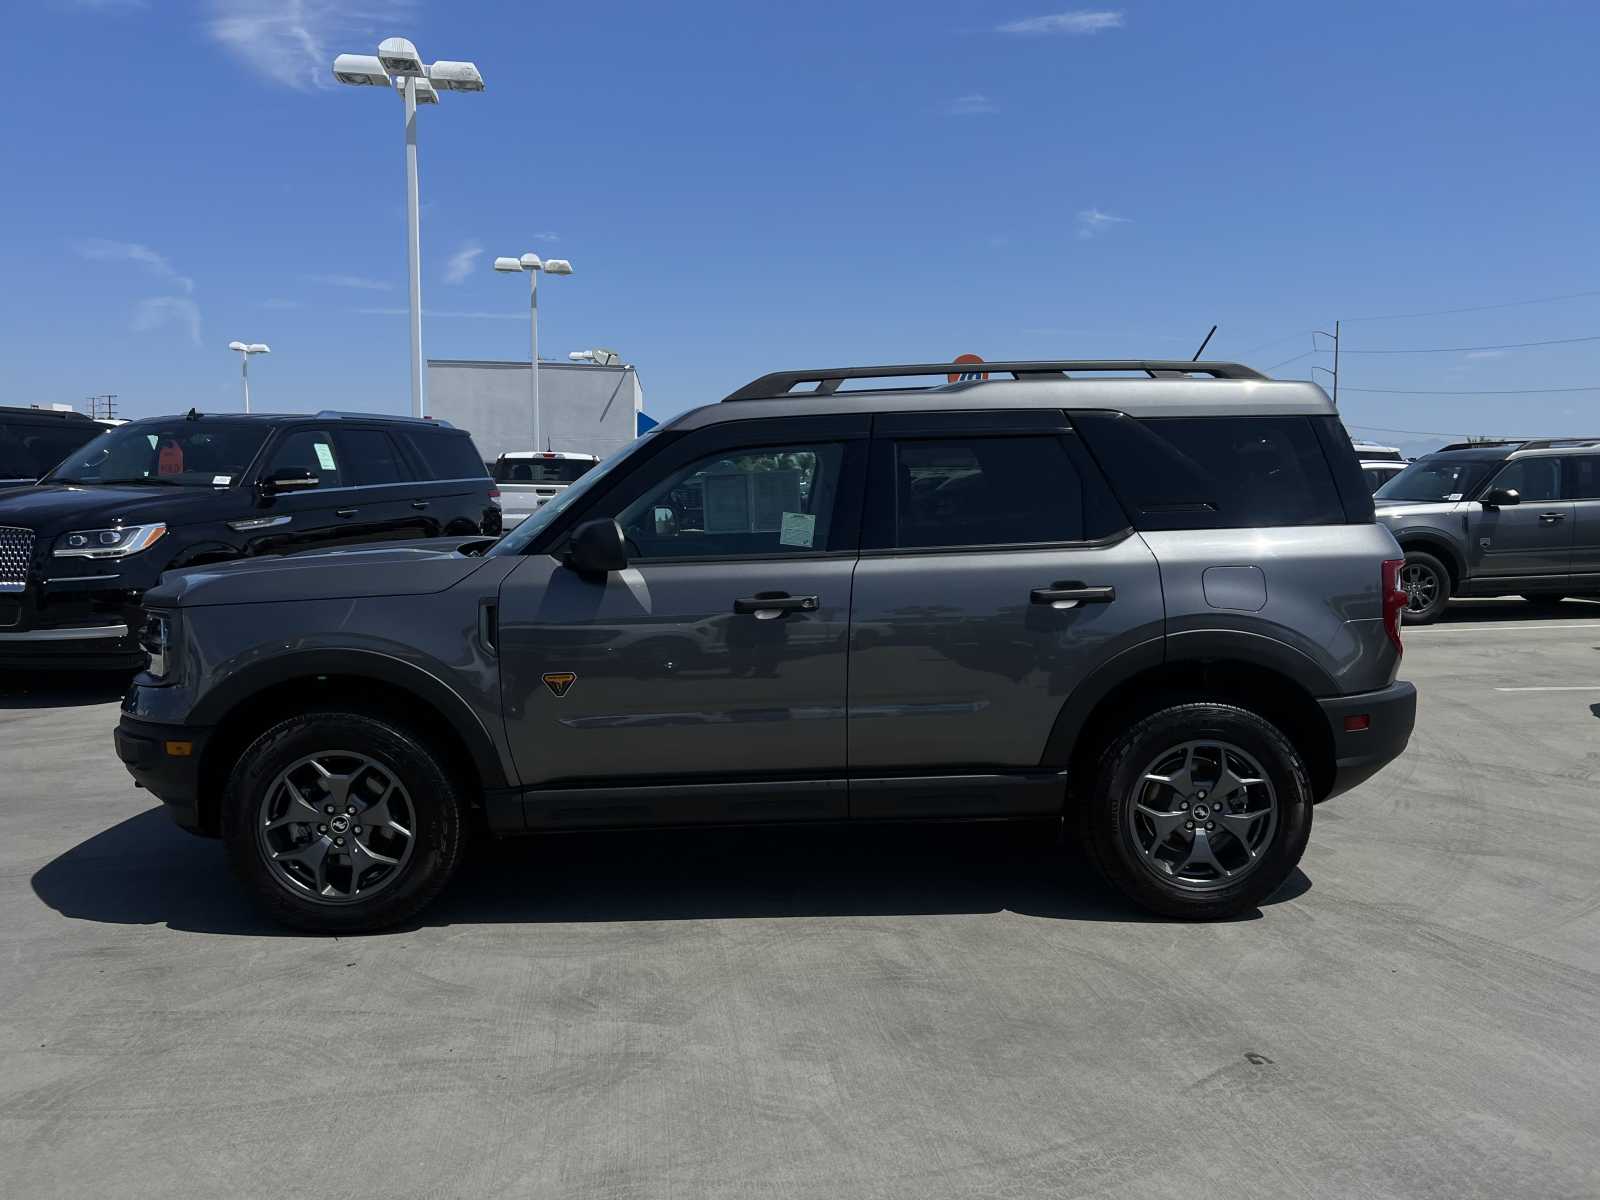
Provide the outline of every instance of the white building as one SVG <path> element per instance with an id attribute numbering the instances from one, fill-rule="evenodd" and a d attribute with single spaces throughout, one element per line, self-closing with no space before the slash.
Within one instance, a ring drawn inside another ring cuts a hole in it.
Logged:
<path id="1" fill-rule="evenodd" d="M 642 389 L 634 367 L 540 361 L 539 368 L 541 427 L 545 446 L 533 447 L 531 400 L 528 362 L 433 359 L 428 360 L 427 412 L 471 433 L 482 456 L 491 463 L 503 452 L 542 449 L 589 453 L 604 458 L 656 423 L 643 412 Z"/>

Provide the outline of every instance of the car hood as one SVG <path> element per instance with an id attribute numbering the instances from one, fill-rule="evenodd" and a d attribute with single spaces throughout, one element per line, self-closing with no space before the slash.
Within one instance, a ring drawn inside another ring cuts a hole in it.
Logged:
<path id="1" fill-rule="evenodd" d="M 146 593 L 145 604 L 151 607 L 184 607 L 429 594 L 446 590 L 478 571 L 488 561 L 481 553 L 490 539 L 441 538 L 412 542 L 303 553 L 281 557 L 263 556 L 167 572 L 157 587 Z M 470 547 L 479 553 L 462 553 L 460 547 Z"/>
<path id="2" fill-rule="evenodd" d="M 213 489 L 131 485 L 38 484 L 0 490 L 0 525 L 15 525 L 29 528 L 44 536 L 76 529 L 164 521 L 170 524 L 182 523 L 193 512 L 203 509 L 215 511 L 218 495 Z"/>

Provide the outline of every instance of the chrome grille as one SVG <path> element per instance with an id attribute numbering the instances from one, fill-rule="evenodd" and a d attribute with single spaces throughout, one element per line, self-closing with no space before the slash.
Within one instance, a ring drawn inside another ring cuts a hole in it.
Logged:
<path id="1" fill-rule="evenodd" d="M 35 536 L 33 530 L 13 527 L 0 527 L 0 593 L 24 591 L 31 565 Z"/>

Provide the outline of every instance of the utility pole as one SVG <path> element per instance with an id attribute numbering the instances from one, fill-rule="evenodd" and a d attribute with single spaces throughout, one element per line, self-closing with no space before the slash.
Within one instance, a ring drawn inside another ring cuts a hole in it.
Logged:
<path id="1" fill-rule="evenodd" d="M 1338 407 L 1338 386 L 1341 321 L 1336 320 L 1335 329 L 1331 334 L 1326 331 L 1319 330 L 1313 331 L 1317 335 L 1331 338 L 1333 345 L 1332 392 L 1332 401 L 1336 411 Z M 1327 369 L 1318 366 L 1312 367 L 1313 371 Z"/>
<path id="2" fill-rule="evenodd" d="M 104 410 L 104 419 L 115 419 L 115 403 L 119 394 L 98 394 L 86 398 L 89 408 L 89 415 L 92 419 L 100 417 L 102 406 Z"/>

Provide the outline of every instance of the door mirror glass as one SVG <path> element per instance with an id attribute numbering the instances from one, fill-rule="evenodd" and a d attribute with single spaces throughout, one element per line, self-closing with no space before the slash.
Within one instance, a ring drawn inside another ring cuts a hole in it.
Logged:
<path id="1" fill-rule="evenodd" d="M 1482 502 L 1486 508 L 1498 508 L 1506 506 L 1515 506 L 1521 503 L 1520 493 L 1515 488 L 1495 488 L 1485 495 Z"/>
<path id="2" fill-rule="evenodd" d="M 584 522 L 575 529 L 570 540 L 566 563 L 572 570 L 585 575 L 601 575 L 626 568 L 628 563 L 625 541 L 621 528 L 614 519 L 606 518 Z"/>
<path id="3" fill-rule="evenodd" d="M 320 484 L 320 477 L 309 468 L 297 467 L 281 467 L 273 470 L 261 480 L 259 487 L 263 497 L 269 497 L 288 492 L 292 492 L 317 488 Z"/>

